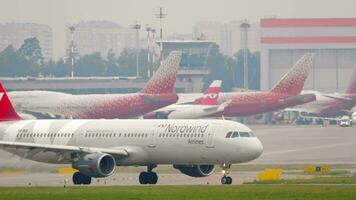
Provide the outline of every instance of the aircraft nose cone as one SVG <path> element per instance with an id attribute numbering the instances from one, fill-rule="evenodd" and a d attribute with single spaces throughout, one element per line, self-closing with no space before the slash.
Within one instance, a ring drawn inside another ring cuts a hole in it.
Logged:
<path id="1" fill-rule="evenodd" d="M 250 151 L 249 154 L 249 159 L 252 160 L 256 159 L 257 158 L 263 153 L 263 146 L 259 139 L 257 138 L 256 138 L 251 141 L 249 151 Z"/>
<path id="2" fill-rule="evenodd" d="M 256 142 L 254 149 L 255 158 L 257 158 L 262 155 L 263 151 L 263 146 L 260 140 L 256 138 L 257 141 Z"/>

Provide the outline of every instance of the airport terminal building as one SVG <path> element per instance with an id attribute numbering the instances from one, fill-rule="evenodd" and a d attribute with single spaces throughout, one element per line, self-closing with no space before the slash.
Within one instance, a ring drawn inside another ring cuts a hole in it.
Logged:
<path id="1" fill-rule="evenodd" d="M 323 92 L 344 92 L 348 86 L 356 61 L 356 18 L 334 18 L 292 19 L 270 18 L 261 19 L 260 25 L 261 29 L 261 90 L 270 90 L 273 86 L 303 54 L 307 52 L 314 52 L 316 55 L 313 66 L 306 83 L 305 89 L 310 90 L 317 90 Z"/>

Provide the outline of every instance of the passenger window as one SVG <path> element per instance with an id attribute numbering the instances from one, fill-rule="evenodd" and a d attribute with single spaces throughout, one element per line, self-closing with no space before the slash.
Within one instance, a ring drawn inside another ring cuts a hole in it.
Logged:
<path id="1" fill-rule="evenodd" d="M 236 132 L 233 132 L 232 138 L 239 137 L 239 133 L 235 131 Z"/>
<path id="2" fill-rule="evenodd" d="M 240 132 L 240 137 L 249 137 L 249 133 L 247 132 Z"/>
<path id="3" fill-rule="evenodd" d="M 226 138 L 230 138 L 232 134 L 232 132 L 228 132 L 226 136 Z"/>

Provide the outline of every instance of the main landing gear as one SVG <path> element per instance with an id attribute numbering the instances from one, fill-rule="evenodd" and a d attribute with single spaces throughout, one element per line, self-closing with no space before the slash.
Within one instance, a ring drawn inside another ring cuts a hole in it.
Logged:
<path id="1" fill-rule="evenodd" d="M 75 172 L 73 175 L 72 180 L 74 185 L 79 185 L 84 184 L 82 185 L 87 185 L 91 184 L 91 177 L 83 174 L 79 172 Z"/>
<path id="2" fill-rule="evenodd" d="M 228 170 L 230 169 L 231 165 L 232 164 L 228 164 L 224 163 L 225 164 L 221 165 L 223 176 L 221 179 L 221 183 L 224 184 L 232 184 L 232 178 L 230 176 L 226 176 L 229 174 Z"/>
<path id="3" fill-rule="evenodd" d="M 148 165 L 147 168 L 147 172 L 141 172 L 139 176 L 139 183 L 142 184 L 156 184 L 158 180 L 158 178 L 157 173 L 156 173 L 151 170 L 157 166 L 155 165 Z"/>

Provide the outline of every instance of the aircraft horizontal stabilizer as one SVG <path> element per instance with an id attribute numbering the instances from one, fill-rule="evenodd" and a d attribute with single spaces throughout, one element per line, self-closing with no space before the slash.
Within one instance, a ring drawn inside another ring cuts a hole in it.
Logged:
<path id="1" fill-rule="evenodd" d="M 301 95 L 293 96 L 282 100 L 284 104 L 288 106 L 289 107 L 306 103 L 317 100 L 315 94 L 303 94 Z"/>
<path id="2" fill-rule="evenodd" d="M 148 94 L 142 94 L 140 95 L 145 102 L 152 104 L 158 104 L 165 103 L 163 104 L 170 103 L 175 103 L 177 101 L 178 97 L 175 93 L 168 93 L 164 94 L 156 94 L 152 95 Z"/>

